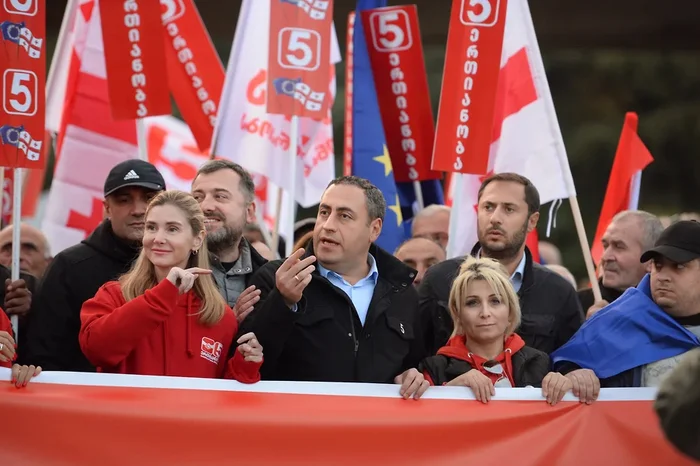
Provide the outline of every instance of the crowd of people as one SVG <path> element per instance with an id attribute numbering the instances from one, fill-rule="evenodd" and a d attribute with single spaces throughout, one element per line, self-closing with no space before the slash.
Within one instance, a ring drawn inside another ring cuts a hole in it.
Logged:
<path id="1" fill-rule="evenodd" d="M 436 205 L 426 207 L 413 218 L 412 237 L 392 252 L 376 246 L 387 206 L 382 192 L 366 180 L 348 175 L 331 181 L 321 198 L 316 219 L 299 222 L 293 255 L 279 260 L 255 225 L 255 186 L 249 173 L 237 164 L 222 160 L 209 161 L 198 170 L 190 193 L 166 189 L 162 175 L 148 161 L 130 160 L 113 167 L 104 184 L 104 220 L 86 240 L 51 257 L 46 239 L 40 231 L 22 224 L 21 245 L 12 245 L 11 226 L 0 232 L 0 272 L 5 275 L 0 320 L 0 365 L 13 367 L 13 383 L 20 388 L 43 370 L 236 379 L 246 384 L 262 380 L 395 383 L 401 397 L 419 399 L 432 385 L 466 386 L 478 401 L 489 403 L 499 387 L 539 387 L 549 405 L 557 404 L 569 390 L 586 405 L 596 401 L 601 387 L 659 387 L 667 381 L 684 356 L 700 346 L 700 223 L 690 220 L 666 221 L 643 211 L 625 211 L 614 217 L 603 238 L 604 253 L 598 269 L 602 300 L 595 300 L 589 286 L 579 290 L 554 245 L 542 243 L 540 264 L 526 246 L 526 236 L 538 226 L 540 195 L 529 179 L 510 172 L 486 177 L 478 193 L 477 217 L 478 242 L 468 256 L 446 259 L 450 208 Z M 22 272 L 18 281 L 10 280 L 9 266 L 12 248 L 19 246 Z M 14 337 L 7 314 L 20 316 L 18 342 Z M 667 417 L 673 415 L 668 394 L 658 409 Z"/>

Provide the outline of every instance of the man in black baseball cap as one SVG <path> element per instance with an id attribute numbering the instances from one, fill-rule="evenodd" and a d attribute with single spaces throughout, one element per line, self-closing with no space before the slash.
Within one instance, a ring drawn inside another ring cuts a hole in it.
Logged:
<path id="1" fill-rule="evenodd" d="M 85 358 L 79 346 L 80 312 L 83 302 L 93 297 L 101 286 L 128 271 L 139 252 L 144 231 L 145 214 L 148 203 L 159 192 L 165 189 L 164 179 L 155 166 L 143 160 L 131 159 L 118 164 L 110 170 L 104 185 L 104 219 L 88 238 L 56 255 L 46 272 L 41 288 L 36 297 L 37 313 L 29 330 L 28 361 L 47 370 L 78 371 L 94 371 L 94 367 Z"/>
<path id="2" fill-rule="evenodd" d="M 662 256 L 677 264 L 684 264 L 700 257 L 700 223 L 693 221 L 680 221 L 670 226 L 664 230 L 655 244 L 655 247 L 647 251 L 641 256 L 640 261 L 644 263 L 657 257 Z"/>
<path id="3" fill-rule="evenodd" d="M 144 188 L 150 191 L 157 192 L 165 189 L 165 183 L 163 177 L 156 167 L 150 163 L 139 159 L 130 159 L 116 165 L 109 173 L 104 185 L 104 196 L 106 197 L 122 188 L 135 186 Z"/>
<path id="4" fill-rule="evenodd" d="M 592 370 L 601 380 L 601 385 L 605 387 L 658 387 L 679 363 L 683 354 L 700 346 L 700 223 L 692 221 L 680 221 L 664 230 L 653 247 L 641 255 L 640 260 L 643 264 L 651 260 L 651 272 L 643 278 L 637 287 L 628 289 L 623 295 L 586 322 L 570 341 L 552 355 L 553 369 L 564 373 L 577 368 Z"/>

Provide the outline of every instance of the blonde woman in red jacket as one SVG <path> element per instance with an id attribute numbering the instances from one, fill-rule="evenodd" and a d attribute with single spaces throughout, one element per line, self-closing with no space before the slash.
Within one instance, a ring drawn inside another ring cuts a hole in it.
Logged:
<path id="1" fill-rule="evenodd" d="M 236 317 L 219 292 L 211 275 L 205 238 L 205 218 L 197 202 L 190 194 L 179 191 L 165 191 L 156 196 L 148 206 L 145 217 L 143 248 L 131 270 L 116 281 L 104 284 L 94 297 L 83 304 L 81 312 L 80 346 L 87 359 L 102 372 L 130 374 L 234 379 L 244 383 L 253 383 L 260 380 L 259 369 L 263 361 L 262 348 L 254 334 L 248 333 L 236 341 L 239 345 L 232 358 L 226 359 L 238 329 Z"/>

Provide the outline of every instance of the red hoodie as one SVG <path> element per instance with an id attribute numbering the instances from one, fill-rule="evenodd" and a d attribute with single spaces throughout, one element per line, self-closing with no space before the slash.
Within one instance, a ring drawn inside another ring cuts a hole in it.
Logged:
<path id="1" fill-rule="evenodd" d="M 232 310 L 228 307 L 221 321 L 210 327 L 199 323 L 200 300 L 192 290 L 181 296 L 177 287 L 167 280 L 162 280 L 159 284 L 133 300 L 126 302 L 118 282 L 108 282 L 99 289 L 94 297 L 84 303 L 81 310 L 80 346 L 85 356 L 100 372 L 129 374 L 234 379 L 244 383 L 254 383 L 260 380 L 259 369 L 262 363 L 247 362 L 237 350 L 234 357 L 227 361 L 228 352 L 238 329 L 238 323 Z"/>
<path id="2" fill-rule="evenodd" d="M 14 338 L 13 333 L 11 322 L 9 318 L 6 314 L 3 309 L 0 308 L 0 331 L 4 331 Z M 14 363 L 12 361 L 4 362 L 0 361 L 0 367 L 4 367 L 11 368 Z"/>

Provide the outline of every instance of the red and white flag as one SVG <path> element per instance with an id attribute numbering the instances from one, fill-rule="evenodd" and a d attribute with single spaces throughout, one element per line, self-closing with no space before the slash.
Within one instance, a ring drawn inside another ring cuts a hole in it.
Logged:
<path id="1" fill-rule="evenodd" d="M 147 149 L 149 161 L 156 166 L 163 176 L 168 189 L 176 189 L 189 192 L 197 170 L 210 159 L 209 154 L 198 149 L 196 141 L 190 128 L 183 121 L 171 116 L 158 116 L 144 119 L 146 130 Z M 264 224 L 268 231 L 274 230 L 276 216 L 278 187 L 261 174 L 251 173 L 256 187 L 255 197 L 256 211 L 259 222 Z M 293 232 L 287 231 L 292 224 L 286 192 L 283 197 L 282 210 L 282 216 L 280 224 L 280 235 L 286 239 L 293 237 Z"/>
<path id="2" fill-rule="evenodd" d="M 615 215 L 625 210 L 637 210 L 642 170 L 654 160 L 651 154 L 637 133 L 638 117 L 636 113 L 628 112 L 625 117 L 624 123 L 614 160 L 592 248 L 592 256 L 595 263 L 599 264 L 603 254 L 602 238 L 608 226 Z"/>
<path id="3" fill-rule="evenodd" d="M 489 173 L 514 172 L 529 178 L 538 189 L 542 204 L 576 195 L 574 184 L 546 76 L 527 0 L 509 0 L 508 5 L 494 120 L 489 160 L 489 172 L 482 175 L 455 175 L 463 177 L 461 193 L 454 193 L 454 175 L 448 194 L 449 201 L 460 195 L 460 211 L 452 213 L 451 222 L 457 222 L 456 228 L 450 229 L 459 233 L 450 237 L 450 241 L 456 243 L 450 248 L 452 256 L 468 254 L 477 241 L 476 212 L 478 190 L 482 181 Z"/>
<path id="4" fill-rule="evenodd" d="M 49 240 L 51 249 L 54 254 L 83 240 L 103 219 L 103 183 L 110 169 L 119 162 L 138 157 L 135 121 L 115 121 L 112 117 L 109 102 L 104 53 L 98 3 L 94 0 L 80 0 L 75 10 L 76 18 L 63 18 L 73 24 L 72 33 L 68 35 L 67 44 L 59 44 L 63 56 L 70 56 L 71 60 L 56 65 L 67 68 L 57 73 L 67 78 L 54 84 L 57 89 L 62 82 L 66 88 L 58 90 L 56 94 L 65 96 L 62 102 L 49 96 L 49 108 L 47 112 L 50 128 L 54 130 L 57 122 L 59 135 L 58 158 L 42 225 L 43 231 Z M 71 54 L 66 54 L 65 46 L 71 47 Z"/>
<path id="5" fill-rule="evenodd" d="M 290 144 L 290 117 L 268 114 L 266 110 L 267 101 L 270 1 L 243 0 L 232 48 L 212 146 L 217 157 L 225 158 L 240 164 L 251 172 L 267 174 L 268 180 L 286 189 L 291 187 L 291 176 L 296 172 L 296 201 L 305 207 L 316 204 L 329 181 L 335 177 L 333 134 L 330 109 L 326 118 L 320 121 L 304 117 L 299 117 L 299 134 L 297 166 L 293 169 L 287 164 Z M 334 98 L 336 92 L 334 64 L 341 60 L 334 28 L 332 35 L 329 91 Z"/>

